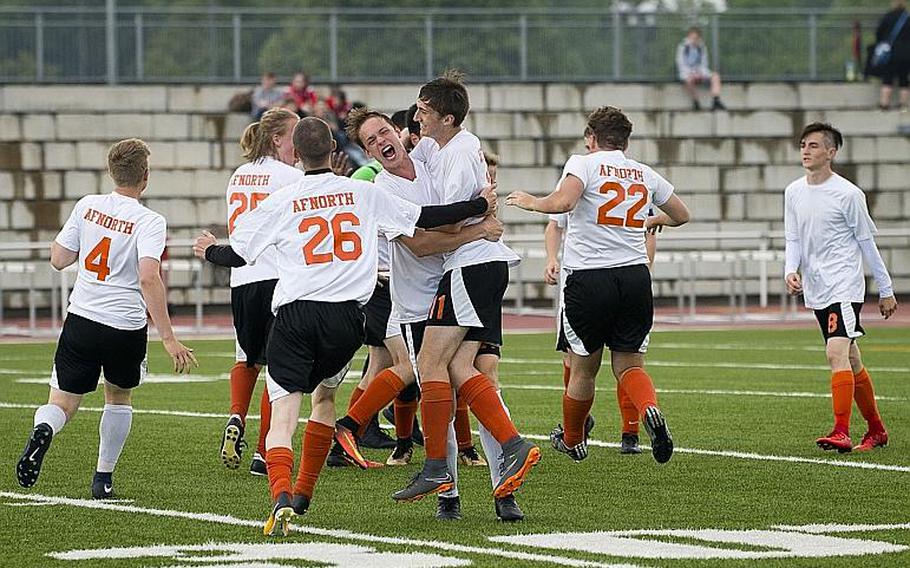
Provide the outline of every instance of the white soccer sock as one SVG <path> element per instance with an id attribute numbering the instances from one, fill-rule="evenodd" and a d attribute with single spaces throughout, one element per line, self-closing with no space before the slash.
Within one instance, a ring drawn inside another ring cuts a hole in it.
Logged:
<path id="1" fill-rule="evenodd" d="M 458 459 L 458 445 L 454 425 L 454 418 L 448 423 L 447 438 L 447 453 L 446 460 L 449 470 L 453 477 L 454 487 L 449 491 L 438 494 L 442 497 L 450 498 L 459 496 L 458 489 L 458 473 L 457 469 Z"/>
<path id="2" fill-rule="evenodd" d="M 44 423 L 48 424 L 51 428 L 54 435 L 60 432 L 66 424 L 67 420 L 66 414 L 61 407 L 53 404 L 45 404 L 37 409 L 34 416 L 34 426 Z"/>
<path id="3" fill-rule="evenodd" d="M 99 426 L 100 439 L 97 466 L 96 472 L 113 472 L 124 446 L 131 427 L 132 417 L 132 407 L 128 405 L 105 404 Z"/>
<path id="4" fill-rule="evenodd" d="M 492 486 L 495 488 L 498 484 L 501 478 L 500 473 L 500 466 L 503 454 L 501 446 L 489 430 L 480 423 L 478 423 L 478 430 L 480 439 L 489 468 Z M 508 416 L 511 417 L 509 410 L 502 398 L 501 389 L 497 393 Z"/>

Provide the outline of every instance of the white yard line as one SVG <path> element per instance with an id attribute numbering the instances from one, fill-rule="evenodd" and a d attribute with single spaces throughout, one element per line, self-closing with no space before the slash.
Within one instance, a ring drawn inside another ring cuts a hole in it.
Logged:
<path id="1" fill-rule="evenodd" d="M 855 461 L 849 461 L 791 456 L 768 455 L 746 452 L 710 450 L 676 447 L 673 452 L 751 460 L 798 463 L 818 465 L 910 473 L 910 466 L 894 465 Z M 136 414 L 142 414 L 198 418 L 208 418 L 225 420 L 225 414 L 145 409 L 140 408 L 132 411 Z M 0 409 L 36 409 L 40 405 L 0 402 Z M 601 441 L 591 439 L 588 443 L 593 446 L 614 448 L 618 448 L 621 444 Z M 524 434 L 527 438 L 540 441 L 549 442 L 549 436 L 544 435 Z M 80 407 L 81 411 L 96 412 L 103 412 L 103 407 Z M 248 414 L 247 419 L 258 420 L 260 416 Z M 300 422 L 307 421 L 301 417 Z M 651 449 L 643 445 L 643 449 Z M 474 435 L 480 435 L 475 430 Z"/>
<path id="2" fill-rule="evenodd" d="M 343 540 L 428 548 L 451 552 L 458 552 L 556 564 L 567 566 L 607 568 L 632 568 L 630 564 L 609 564 L 551 555 L 529 553 L 513 550 L 462 545 L 456 543 L 381 536 L 353 532 L 345 530 L 333 530 L 294 524 L 290 530 L 313 535 Z M 39 503 L 56 504 L 91 509 L 104 510 L 182 519 L 261 529 L 264 521 L 242 519 L 228 515 L 209 513 L 198 513 L 166 509 L 147 508 L 101 501 L 8 492 L 0 492 L 0 498 L 17 499 Z"/>
<path id="3" fill-rule="evenodd" d="M 751 369 L 774 370 L 799 370 L 830 371 L 829 367 L 825 365 L 791 364 L 752 363 L 742 362 L 687 362 L 646 359 L 646 366 L 688 368 L 725 368 L 745 370 Z M 562 365 L 562 359 L 555 356 L 549 359 L 533 359 L 504 357 L 499 362 L 506 364 Z M 873 374 L 882 372 L 906 374 L 910 373 L 910 367 L 884 367 L 876 366 L 869 369 Z M 605 361 L 604 366 L 609 365 L 609 361 Z"/>
<path id="4" fill-rule="evenodd" d="M 780 525 L 772 527 L 773 529 L 800 532 L 814 534 L 860 532 L 882 531 L 891 530 L 905 530 L 910 529 L 910 523 L 901 523 L 897 524 L 854 524 L 850 525 L 842 524 L 823 524 L 792 526 L 790 525 Z"/>

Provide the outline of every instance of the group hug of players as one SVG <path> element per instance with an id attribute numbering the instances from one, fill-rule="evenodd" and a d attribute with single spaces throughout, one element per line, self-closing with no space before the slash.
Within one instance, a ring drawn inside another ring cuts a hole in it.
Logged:
<path id="1" fill-rule="evenodd" d="M 481 443 L 489 465 L 496 516 L 507 522 L 524 518 L 514 496 L 542 455 L 539 448 L 518 433 L 501 393 L 497 369 L 502 341 L 502 301 L 517 255 L 502 242 L 495 189 L 478 138 L 461 126 L 469 109 L 468 93 L 458 74 L 448 73 L 422 86 L 403 132 L 387 115 L 364 108 L 349 114 L 347 132 L 379 165 L 372 183 L 333 172 L 335 143 L 325 122 L 273 108 L 245 130 L 241 143 L 247 160 L 229 179 L 227 193 L 229 245 L 218 245 L 212 235 L 204 232 L 193 247 L 198 256 L 231 269 L 231 298 L 237 341 L 237 361 L 231 372 L 231 411 L 222 439 L 221 457 L 227 467 L 238 468 L 245 445 L 246 417 L 260 369 L 266 365 L 259 442 L 249 470 L 268 477 L 272 507 L 263 532 L 287 534 L 289 522 L 309 509 L 318 478 L 327 459 L 364 468 L 382 467 L 362 456 L 357 441 L 379 411 L 393 404 L 396 441 L 387 465 L 409 464 L 413 453 L 415 415 L 419 406 L 425 464 L 392 498 L 405 503 L 436 494 L 438 519 L 458 519 L 456 401 L 476 415 Z M 554 216 L 547 230 L 547 281 L 560 284 L 558 349 L 565 353 L 563 420 L 550 434 L 551 447 L 579 462 L 587 457 L 596 376 L 607 346 L 624 423 L 622 452 L 639 453 L 637 425 L 643 423 L 656 462 L 670 461 L 674 444 L 643 361 L 654 316 L 646 234 L 687 223 L 690 212 L 671 184 L 652 169 L 626 156 L 633 124 L 618 108 L 604 106 L 590 113 L 584 133 L 586 154 L 570 156 L 555 190 L 544 198 L 513 191 L 505 204 Z M 148 312 L 178 373 L 196 364 L 194 354 L 173 337 L 159 267 L 166 232 L 165 219 L 137 201 L 149 182 L 149 147 L 139 139 L 115 143 L 107 156 L 114 192 L 81 198 L 51 248 L 51 262 L 58 270 L 78 261 L 78 275 L 55 356 L 49 400 L 35 412 L 33 429 L 15 469 L 22 487 L 34 486 L 51 441 L 74 415 L 83 395 L 96 389 L 103 369 L 105 404 L 101 420 L 98 464 L 91 484 L 93 498 L 113 497 L 112 474 L 132 423 L 131 391 L 144 377 Z M 888 441 L 855 340 L 864 333 L 858 319 L 865 293 L 863 259 L 870 265 L 880 291 L 880 311 L 887 319 L 896 309 L 891 282 L 872 237 L 875 232 L 861 189 L 830 170 L 842 137 L 831 125 L 813 123 L 800 136 L 801 160 L 808 174 L 786 188 L 786 286 L 818 315 L 831 365 L 835 428 L 816 442 L 823 449 L 870 450 Z M 335 395 L 358 348 L 369 345 L 369 363 L 343 417 L 337 419 Z M 302 436 L 296 476 L 292 445 L 305 393 L 313 405 Z M 869 425 L 861 443 L 854 448 L 848 432 L 853 400 Z M 556 259 L 560 232 L 564 232 L 561 267 Z"/>

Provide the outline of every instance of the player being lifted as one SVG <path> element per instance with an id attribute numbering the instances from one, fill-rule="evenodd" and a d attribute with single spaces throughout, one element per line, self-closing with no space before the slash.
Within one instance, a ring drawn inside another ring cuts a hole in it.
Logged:
<path id="1" fill-rule="evenodd" d="M 785 281 L 790 294 L 803 294 L 805 306 L 815 312 L 826 346 L 826 354 L 831 370 L 831 388 L 835 424 L 831 433 L 815 441 L 820 448 L 842 452 L 867 451 L 887 444 L 888 436 L 878 411 L 871 379 L 862 362 L 856 339 L 865 334 L 860 322 L 860 313 L 865 297 L 864 259 L 872 271 L 879 291 L 879 311 L 886 320 L 897 310 L 890 277 L 873 239 L 877 230 L 869 214 L 862 190 L 832 170 L 832 164 L 843 141 L 841 133 L 829 124 L 811 123 L 802 130 L 799 143 L 802 164 L 808 174 L 786 187 L 784 224 L 786 244 Z M 860 444 L 853 448 L 849 433 L 849 423 L 854 399 L 868 425 Z"/>
<path id="2" fill-rule="evenodd" d="M 197 364 L 193 352 L 176 340 L 167 310 L 166 292 L 160 276 L 160 260 L 166 241 L 166 223 L 163 217 L 140 204 L 138 200 L 149 182 L 149 148 L 142 140 L 128 138 L 113 145 L 107 154 L 108 170 L 116 186 L 110 194 L 88 195 L 78 201 L 64 226 L 51 245 L 51 265 L 59 271 L 78 261 L 77 278 L 69 300 L 68 312 L 55 352 L 48 403 L 38 408 L 34 417 L 34 428 L 15 469 L 20 486 L 31 487 L 36 483 L 44 457 L 53 439 L 74 416 L 84 395 L 95 390 L 103 370 L 105 403 L 99 427 L 100 441 L 96 471 L 90 488 L 94 499 L 105 499 L 114 497 L 112 474 L 125 444 L 132 422 L 131 390 L 141 383 L 147 371 L 147 312 L 151 317 L 178 374 Z"/>
<path id="3" fill-rule="evenodd" d="M 595 379 L 600 366 L 604 345 L 610 349 L 612 371 L 619 385 L 632 401 L 650 437 L 654 457 L 660 464 L 669 461 L 674 445 L 660 409 L 652 381 L 644 369 L 644 357 L 653 320 L 651 283 L 645 244 L 645 231 L 658 226 L 680 226 L 689 220 L 689 212 L 682 200 L 674 194 L 673 186 L 649 167 L 625 157 L 633 125 L 618 108 L 600 107 L 588 116 L 585 145 L 595 150 L 585 155 L 572 155 L 567 162 L 557 190 L 540 199 L 519 191 L 508 196 L 507 203 L 527 210 L 548 213 L 569 213 L 564 250 L 564 266 L 566 271 L 559 343 L 569 349 L 570 377 L 563 399 L 563 427 L 559 426 L 550 434 L 553 447 L 578 461 L 588 456 L 584 425 L 593 403 Z M 652 203 L 661 209 L 661 213 L 648 218 L 647 213 Z"/>

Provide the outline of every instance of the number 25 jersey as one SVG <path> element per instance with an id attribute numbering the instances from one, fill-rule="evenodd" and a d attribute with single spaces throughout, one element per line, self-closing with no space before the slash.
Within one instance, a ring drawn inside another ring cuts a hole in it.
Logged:
<path id="1" fill-rule="evenodd" d="M 667 202 L 674 192 L 674 187 L 649 167 L 626 157 L 621 150 L 595 152 L 585 155 L 572 155 L 566 163 L 561 180 L 570 174 L 581 180 L 584 190 L 574 209 L 569 213 L 563 255 L 565 268 L 574 270 L 628 266 L 648 263 L 645 245 L 645 221 L 651 204 L 659 206 Z"/>
<path id="2" fill-rule="evenodd" d="M 70 296 L 69 311 L 90 320 L 122 330 L 135 330 L 143 328 L 147 324 L 146 306 L 139 283 L 139 260 L 145 257 L 160 261 L 166 239 L 166 223 L 164 217 L 140 204 L 136 199 L 113 192 L 105 195 L 88 195 L 79 200 L 55 240 L 62 247 L 79 253 L 77 278 Z"/>

